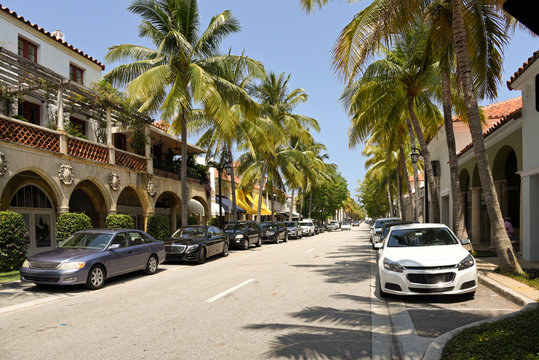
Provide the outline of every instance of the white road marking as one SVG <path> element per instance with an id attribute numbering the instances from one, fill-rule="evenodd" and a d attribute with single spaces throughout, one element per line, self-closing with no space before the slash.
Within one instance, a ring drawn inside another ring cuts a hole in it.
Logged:
<path id="1" fill-rule="evenodd" d="M 206 300 L 205 301 L 206 303 L 210 303 L 238 289 L 248 284 L 253 281 L 254 281 L 254 279 L 250 279 L 246 281 L 223 292 L 217 295 Z"/>
<path id="2" fill-rule="evenodd" d="M 310 250 L 306 251 L 306 254 L 311 252 L 315 250 L 315 248 L 311 248 Z"/>

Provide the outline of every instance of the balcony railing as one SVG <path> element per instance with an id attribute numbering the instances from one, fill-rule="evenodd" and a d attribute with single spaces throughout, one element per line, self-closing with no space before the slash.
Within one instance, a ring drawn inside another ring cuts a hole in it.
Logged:
<path id="1" fill-rule="evenodd" d="M 115 149 L 115 163 L 116 165 L 125 167 L 136 170 L 143 171 L 147 171 L 147 161 L 145 157 L 138 155 L 126 151 Z"/>
<path id="2" fill-rule="evenodd" d="M 0 140 L 7 142 L 17 143 L 40 149 L 56 152 L 60 152 L 60 133 L 46 128 L 19 120 L 0 115 Z"/>
<path id="3" fill-rule="evenodd" d="M 109 163 L 109 150 L 106 146 L 86 140 L 68 136 L 68 154 L 75 157 L 92 160 L 104 163 Z"/>
<path id="4" fill-rule="evenodd" d="M 160 176 L 180 180 L 181 162 L 180 160 L 173 161 L 154 158 L 153 160 L 154 174 Z M 202 172 L 188 165 L 187 172 L 188 181 L 204 184 L 208 181 L 208 177 L 206 173 L 202 173 Z"/>

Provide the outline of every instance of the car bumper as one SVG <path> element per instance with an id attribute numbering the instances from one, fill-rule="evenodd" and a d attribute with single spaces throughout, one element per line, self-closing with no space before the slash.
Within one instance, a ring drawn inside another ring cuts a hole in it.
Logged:
<path id="1" fill-rule="evenodd" d="M 167 253 L 166 256 L 166 260 L 169 261 L 197 261 L 199 257 L 199 250 L 196 251 L 188 253 Z"/>
<path id="2" fill-rule="evenodd" d="M 244 243 L 246 238 L 229 238 L 229 244 L 230 248 L 241 248 Z"/>
<path id="3" fill-rule="evenodd" d="M 298 238 L 300 235 L 301 234 L 297 231 L 288 231 L 288 237 L 291 238 Z"/>
<path id="4" fill-rule="evenodd" d="M 384 268 L 379 269 L 380 281 L 380 286 L 385 293 L 399 295 L 452 295 L 463 294 L 473 292 L 477 289 L 477 270 L 475 266 L 466 270 L 458 271 L 457 269 L 447 270 L 426 271 L 420 270 L 406 270 L 402 273 L 391 271 Z"/>
<path id="5" fill-rule="evenodd" d="M 83 269 L 66 271 L 58 270 L 42 270 L 26 268 L 21 268 L 20 271 L 21 281 L 38 284 L 63 285 L 68 285 L 83 284 L 87 282 L 89 267 L 85 266 Z"/>

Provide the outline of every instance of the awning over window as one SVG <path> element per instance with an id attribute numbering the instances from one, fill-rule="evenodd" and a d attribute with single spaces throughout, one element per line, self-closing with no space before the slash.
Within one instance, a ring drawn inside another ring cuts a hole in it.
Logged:
<path id="1" fill-rule="evenodd" d="M 250 194 L 246 194 L 247 199 L 253 204 L 253 208 L 254 208 L 256 212 L 258 208 L 258 194 L 255 194 L 254 199 Z M 264 202 L 264 200 L 262 197 L 261 214 L 262 215 L 271 215 L 272 213 L 270 209 L 268 208 L 267 207 Z"/>
<path id="2" fill-rule="evenodd" d="M 221 204 L 226 211 L 226 213 L 232 213 L 233 204 L 232 203 L 229 199 L 223 196 L 221 198 Z M 237 203 L 236 205 L 236 209 L 237 213 L 246 213 L 246 210 L 244 209 Z M 219 195 L 216 195 L 216 203 L 219 204 Z"/>
<path id="3" fill-rule="evenodd" d="M 211 207 L 212 216 L 219 216 L 219 204 L 217 203 L 213 203 L 212 202 Z M 222 208 L 222 213 L 223 215 L 226 214 L 226 210 L 223 206 Z"/>
<path id="4" fill-rule="evenodd" d="M 236 189 L 236 200 L 239 205 L 246 210 L 247 214 L 255 214 L 258 212 L 250 206 L 249 205 L 245 197 L 245 193 L 241 190 Z"/>
<path id="5" fill-rule="evenodd" d="M 189 214 L 199 214 L 204 216 L 205 215 L 205 211 L 203 206 L 199 201 L 192 199 L 190 199 L 188 205 L 188 210 Z"/>

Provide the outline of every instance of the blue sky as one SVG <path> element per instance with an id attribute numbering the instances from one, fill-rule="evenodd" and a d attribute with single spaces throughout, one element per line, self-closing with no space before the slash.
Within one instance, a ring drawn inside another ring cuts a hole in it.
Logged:
<path id="1" fill-rule="evenodd" d="M 340 31 L 369 1 L 360 1 L 350 4 L 344 0 L 335 0 L 322 10 L 307 15 L 300 9 L 299 0 L 198 0 L 202 19 L 200 27 L 205 28 L 211 17 L 229 8 L 241 23 L 242 31 L 229 37 L 222 45 L 222 50 L 227 51 L 230 47 L 233 53 L 238 54 L 245 50 L 246 55 L 263 62 L 268 70 L 291 74 L 291 88 L 304 88 L 309 96 L 308 102 L 297 107 L 296 112 L 313 117 L 319 121 L 322 130 L 314 138 L 327 146 L 330 161 L 337 164 L 341 173 L 347 180 L 350 191 L 354 196 L 358 178 L 363 178 L 365 171 L 361 148 L 349 149 L 347 135 L 349 121 L 338 100 L 344 83 L 337 78 L 331 68 L 330 51 Z M 0 0 L 0 3 L 49 31 L 60 29 L 66 36 L 66 41 L 103 62 L 107 47 L 124 43 L 152 45 L 138 38 L 137 29 L 140 19 L 127 11 L 130 0 L 100 0 L 84 1 L 62 0 Z M 522 31 L 517 31 L 505 53 L 503 81 L 499 90 L 499 101 L 519 96 L 520 93 L 508 90 L 504 82 L 539 48 L 539 40 Z M 107 65 L 106 72 L 113 66 Z"/>

